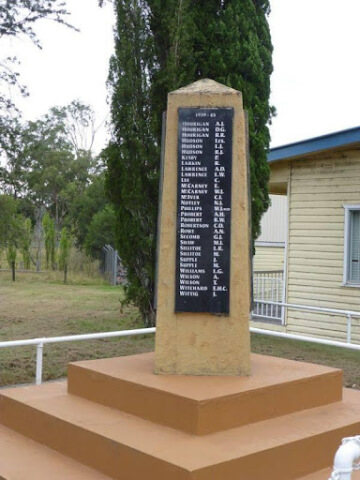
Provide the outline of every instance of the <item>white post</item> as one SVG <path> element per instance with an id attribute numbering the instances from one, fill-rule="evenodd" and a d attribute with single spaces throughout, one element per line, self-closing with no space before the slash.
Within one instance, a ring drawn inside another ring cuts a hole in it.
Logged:
<path id="1" fill-rule="evenodd" d="M 113 270 L 114 268 L 113 277 L 113 285 L 116 285 L 117 283 L 117 276 L 118 258 L 118 254 L 117 250 L 114 250 L 114 257 Z"/>
<path id="2" fill-rule="evenodd" d="M 287 237 L 285 243 L 284 257 L 284 261 L 282 279 L 282 298 L 281 303 L 285 303 L 286 301 L 286 293 L 287 273 L 288 255 L 289 233 L 289 210 L 288 206 L 289 202 L 288 201 L 289 197 L 287 195 L 287 216 L 286 221 Z M 285 325 L 286 315 L 286 307 L 282 305 L 281 310 L 281 321 L 282 325 Z"/>
<path id="3" fill-rule="evenodd" d="M 351 314 L 349 313 L 347 313 L 347 343 L 351 343 L 351 323 L 352 319 L 351 318 Z"/>
<path id="4" fill-rule="evenodd" d="M 43 359 L 43 350 L 44 344 L 45 343 L 41 342 L 37 344 L 36 363 L 36 385 L 40 385 L 42 382 Z"/>
<path id="5" fill-rule="evenodd" d="M 253 281 L 253 294 L 254 300 L 257 299 L 258 299 L 258 277 L 254 272 Z M 259 309 L 259 305 L 258 303 L 254 301 L 254 314 L 258 314 Z"/>

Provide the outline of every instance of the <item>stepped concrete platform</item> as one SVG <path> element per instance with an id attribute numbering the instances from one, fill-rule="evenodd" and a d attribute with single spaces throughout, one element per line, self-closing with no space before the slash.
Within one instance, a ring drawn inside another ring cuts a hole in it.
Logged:
<path id="1" fill-rule="evenodd" d="M 153 376 L 150 371 L 152 355 L 145 355 L 79 363 L 69 366 L 69 392 L 64 381 L 35 386 L 3 390 L 0 395 L 0 437 L 7 443 L 5 432 L 9 432 L 24 449 L 29 445 L 41 455 L 54 455 L 53 471 L 59 469 L 57 461 L 67 465 L 63 468 L 88 469 L 88 479 L 152 480 L 320 480 L 322 472 L 329 472 L 333 457 L 343 437 L 360 433 L 360 391 L 344 390 L 342 397 L 341 374 L 339 370 L 259 356 L 253 356 L 253 377 L 205 377 Z M 0 472 L 5 480 L 30 480 L 43 477 L 25 473 L 13 474 L 18 467 L 16 460 L 10 467 L 10 459 L 8 469 Z M 64 474 L 62 478 L 82 479 L 81 474 Z M 155 406 L 158 413 L 149 419 L 149 406 Z M 234 425 L 225 414 L 228 405 L 234 419 Z M 256 412 L 239 415 L 236 410 L 252 409 Z M 280 402 L 289 402 L 291 407 L 276 405 L 273 396 Z M 261 402 L 272 404 L 271 409 L 259 408 Z M 119 398 L 129 396 L 132 401 Z M 171 414 L 178 418 L 171 421 Z"/>
<path id="2" fill-rule="evenodd" d="M 68 366 L 68 391 L 89 400 L 162 424 L 194 434 L 203 435 L 326 404 L 341 400 L 342 396 L 342 371 L 316 365 L 302 363 L 266 356 L 252 354 L 252 375 L 248 377 L 168 376 L 153 374 L 154 357 L 152 353 L 125 357 L 73 363 Z"/>

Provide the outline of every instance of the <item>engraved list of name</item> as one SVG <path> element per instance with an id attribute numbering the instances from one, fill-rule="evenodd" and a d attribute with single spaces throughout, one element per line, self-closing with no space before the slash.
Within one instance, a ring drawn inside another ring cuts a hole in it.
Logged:
<path id="1" fill-rule="evenodd" d="M 205 312 L 217 314 L 229 314 L 230 245 L 231 185 L 233 109 L 229 108 L 179 108 L 178 143 L 177 225 L 176 288 L 176 300 L 175 311 L 180 312 Z"/>

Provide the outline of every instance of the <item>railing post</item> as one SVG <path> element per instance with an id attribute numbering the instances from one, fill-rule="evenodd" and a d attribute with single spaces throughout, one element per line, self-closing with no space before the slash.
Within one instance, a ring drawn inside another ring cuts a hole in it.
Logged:
<path id="1" fill-rule="evenodd" d="M 40 385 L 42 382 L 43 359 L 43 350 L 44 344 L 41 340 L 41 342 L 37 344 L 36 361 L 36 385 Z"/>
<path id="2" fill-rule="evenodd" d="M 351 343 L 351 332 L 352 324 L 351 326 L 352 318 L 350 313 L 347 313 L 347 343 Z"/>
<path id="3" fill-rule="evenodd" d="M 113 285 L 115 285 L 117 284 L 117 280 L 118 262 L 118 254 L 117 250 L 114 250 L 114 254 L 113 269 L 113 281 L 112 279 Z"/>

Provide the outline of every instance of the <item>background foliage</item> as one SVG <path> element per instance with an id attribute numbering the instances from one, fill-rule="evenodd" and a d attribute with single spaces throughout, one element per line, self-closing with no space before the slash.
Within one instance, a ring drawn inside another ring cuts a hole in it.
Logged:
<path id="1" fill-rule="evenodd" d="M 135 303 L 140 309 L 146 325 L 154 325 L 155 315 L 153 304 L 158 192 L 162 115 L 166 108 L 167 93 L 201 78 L 210 78 L 242 91 L 245 107 L 249 116 L 251 168 L 252 231 L 254 240 L 260 232 L 260 220 L 269 203 L 267 185 L 269 173 L 266 156 L 270 138 L 267 126 L 274 112 L 269 103 L 270 89 L 270 75 L 272 71 L 272 47 L 268 23 L 269 1 L 262 0 L 113 0 L 117 21 L 115 32 L 116 49 L 110 65 L 109 83 L 112 94 L 112 114 L 113 138 L 103 156 L 107 164 L 106 186 L 108 194 L 114 205 L 118 223 L 116 233 L 118 250 L 127 269 L 129 282 L 125 300 Z"/>

